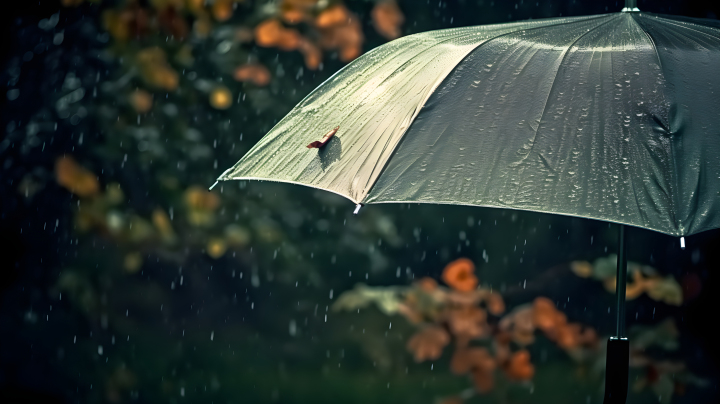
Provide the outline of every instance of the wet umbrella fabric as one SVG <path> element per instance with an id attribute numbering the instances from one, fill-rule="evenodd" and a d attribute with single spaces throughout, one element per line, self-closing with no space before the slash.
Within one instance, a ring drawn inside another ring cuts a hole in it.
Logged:
<path id="1" fill-rule="evenodd" d="M 720 226 L 720 30 L 718 21 L 696 20 L 636 13 L 618 13 L 597 16 L 553 19 L 427 32 L 402 38 L 368 52 L 325 82 L 301 102 L 233 167 L 218 179 L 260 179 L 298 183 L 338 193 L 357 203 L 411 202 L 459 204 L 520 209 L 584 217 L 637 226 L 680 237 Z M 339 125 L 339 130 L 323 149 L 316 150 L 305 147 Z"/>
<path id="2" fill-rule="evenodd" d="M 595 16 L 550 19 L 428 32 L 404 37 L 368 52 L 341 70 L 304 99 L 234 166 L 221 175 L 219 180 L 254 179 L 296 183 L 335 192 L 357 203 L 434 203 L 511 208 L 590 218 L 650 229 L 678 237 L 720 227 L 720 74 L 720 22 L 631 12 Z M 624 373 L 607 375 L 606 402 L 624 402 L 627 389 L 627 341 L 624 337 L 624 257 L 618 262 L 618 338 L 609 342 L 608 366 L 624 366 Z M 305 147 L 339 125 L 337 133 L 317 150 Z"/>

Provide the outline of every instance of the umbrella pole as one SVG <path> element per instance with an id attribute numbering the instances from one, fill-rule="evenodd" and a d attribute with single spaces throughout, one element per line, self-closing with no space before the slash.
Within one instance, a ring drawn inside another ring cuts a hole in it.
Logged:
<path id="1" fill-rule="evenodd" d="M 619 224 L 619 233 L 617 261 L 616 294 L 617 299 L 616 336 L 610 337 L 607 344 L 604 404 L 625 404 L 627 396 L 628 384 L 629 350 L 629 342 L 625 334 L 625 310 L 627 267 L 625 225 Z"/>
<path id="2" fill-rule="evenodd" d="M 616 337 L 621 338 L 626 337 L 625 332 L 625 313 L 626 291 L 627 265 L 626 248 L 625 225 L 621 224 L 619 226 L 619 234 L 616 277 L 617 281 L 616 286 L 616 304 L 617 308 L 616 327 Z"/>

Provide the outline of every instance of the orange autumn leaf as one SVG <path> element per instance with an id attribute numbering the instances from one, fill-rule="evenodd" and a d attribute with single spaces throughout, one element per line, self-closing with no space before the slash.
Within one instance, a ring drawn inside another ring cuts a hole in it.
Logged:
<path id="1" fill-rule="evenodd" d="M 487 330 L 487 325 L 486 321 L 487 315 L 483 309 L 473 306 L 466 306 L 458 308 L 446 310 L 444 316 L 446 319 L 451 332 L 457 337 L 472 338 L 476 338 L 484 335 Z"/>
<path id="2" fill-rule="evenodd" d="M 233 78 L 238 81 L 245 82 L 250 82 L 258 86 L 264 86 L 270 83 L 271 75 L 269 71 L 264 65 L 251 63 L 237 67 L 233 73 Z"/>
<path id="3" fill-rule="evenodd" d="M 377 32 L 386 38 L 391 40 L 397 38 L 401 35 L 400 28 L 404 21 L 404 16 L 394 1 L 386 1 L 376 4 L 371 13 L 374 26 Z"/>
<path id="4" fill-rule="evenodd" d="M 568 324 L 559 327 L 556 332 L 556 341 L 559 346 L 564 349 L 570 349 L 574 348 L 580 344 L 580 326 L 577 324 Z"/>
<path id="5" fill-rule="evenodd" d="M 302 38 L 299 45 L 299 51 L 303 54 L 305 63 L 308 68 L 312 70 L 316 70 L 319 66 L 322 60 L 322 53 L 318 46 L 306 39 Z"/>
<path id="6" fill-rule="evenodd" d="M 332 26 L 341 25 L 345 25 L 351 17 L 351 15 L 347 9 L 342 5 L 336 5 L 328 8 L 321 12 L 315 20 L 316 26 L 320 28 L 327 28 Z"/>
<path id="7" fill-rule="evenodd" d="M 510 380 L 524 381 L 532 379 L 535 370 L 534 367 L 530 361 L 530 353 L 526 350 L 521 350 L 512 354 L 504 370 Z"/>
<path id="8" fill-rule="evenodd" d="M 281 10 L 281 16 L 282 20 L 290 24 L 297 24 L 308 19 L 307 14 L 299 10 L 291 9 L 289 10 Z"/>
<path id="9" fill-rule="evenodd" d="M 275 44 L 281 36 L 284 28 L 277 20 L 271 19 L 261 22 L 255 29 L 255 38 L 258 45 L 267 47 L 271 47 L 275 45 Z"/>
<path id="10" fill-rule="evenodd" d="M 320 148 L 324 147 L 337 132 L 340 128 L 341 127 L 337 126 L 329 131 L 318 141 L 313 141 L 305 147 L 310 148 Z"/>
<path id="11" fill-rule="evenodd" d="M 311 13 L 316 6 L 317 0 L 283 0 L 279 7 L 281 19 L 286 22 L 291 24 L 295 24 L 312 19 Z"/>
<path id="12" fill-rule="evenodd" d="M 278 47 L 283 50 L 293 50 L 298 48 L 302 38 L 296 30 L 292 29 L 286 28 L 276 19 L 269 19 L 259 24 L 255 29 L 255 39 L 258 45 L 265 47 Z"/>
<path id="13" fill-rule="evenodd" d="M 503 313 L 506 309 L 504 301 L 501 295 L 497 293 L 489 293 L 486 298 L 486 303 L 488 311 L 493 315 L 497 316 Z"/>
<path id="14" fill-rule="evenodd" d="M 472 261 L 466 258 L 460 258 L 450 263 L 445 267 L 441 276 L 444 282 L 454 289 L 459 291 L 468 292 L 473 290 L 477 287 L 478 281 L 477 277 L 474 274 L 475 267 Z"/>
<path id="15" fill-rule="evenodd" d="M 450 337 L 446 331 L 442 328 L 437 326 L 429 326 L 413 335 L 407 344 L 407 348 L 413 353 L 416 362 L 421 362 L 425 360 L 433 360 L 437 359 L 441 356 L 443 348 L 449 343 Z"/>
<path id="16" fill-rule="evenodd" d="M 59 184 L 71 192 L 80 197 L 90 197 L 98 194 L 99 190 L 99 184 L 96 175 L 78 164 L 72 157 L 64 156 L 56 160 L 55 169 L 56 179 Z"/>
<path id="17" fill-rule="evenodd" d="M 297 31 L 290 29 L 286 29 L 282 34 L 279 40 L 275 45 L 280 49 L 288 51 L 297 49 L 300 45 L 302 37 L 300 35 Z"/>
<path id="18" fill-rule="evenodd" d="M 333 50 L 339 50 L 340 59 L 345 62 L 352 60 L 359 56 L 362 52 L 362 45 L 364 38 L 359 19 L 353 14 L 343 7 L 337 6 L 342 8 L 331 8 L 325 11 L 331 13 L 321 20 L 320 15 L 316 21 L 316 25 L 321 34 L 320 44 L 324 49 Z"/>
<path id="19" fill-rule="evenodd" d="M 555 305 L 550 299 L 543 297 L 537 297 L 533 303 L 533 322 L 535 326 L 547 333 L 552 332 L 557 328 L 563 326 L 567 323 L 567 318 L 564 313 L 560 312 Z"/>
<path id="20" fill-rule="evenodd" d="M 215 19 L 221 22 L 226 21 L 232 17 L 233 11 L 233 6 L 231 0 L 215 0 L 212 6 L 212 14 Z"/>
<path id="21" fill-rule="evenodd" d="M 346 46 L 342 47 L 340 51 L 340 60 L 347 62 L 353 60 L 358 57 L 362 53 L 361 49 L 358 45 L 353 44 Z"/>
<path id="22" fill-rule="evenodd" d="M 535 326 L 533 320 L 533 308 L 529 306 L 524 308 L 517 308 L 510 314 L 506 316 L 500 321 L 499 326 L 503 331 L 508 333 L 514 342 L 522 346 L 528 345 L 534 342 L 534 334 Z"/>

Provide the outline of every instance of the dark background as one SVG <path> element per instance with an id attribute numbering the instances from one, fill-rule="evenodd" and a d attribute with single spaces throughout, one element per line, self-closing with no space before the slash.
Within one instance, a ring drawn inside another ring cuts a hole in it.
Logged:
<path id="1" fill-rule="evenodd" d="M 67 255 L 78 251 L 68 248 L 73 238 L 55 236 L 39 230 L 40 223 L 60 221 L 57 235 L 72 232 L 73 201 L 67 191 L 57 186 L 47 186 L 39 197 L 27 203 L 16 190 L 17 182 L 34 167 L 45 167 L 50 171 L 57 156 L 73 147 L 72 138 L 59 136 L 47 153 L 24 155 L 10 150 L 0 155 L 0 360 L 0 402 L 85 402 L 92 394 L 87 387 L 75 388 L 87 376 L 63 371 L 65 366 L 47 358 L 55 356 L 55 339 L 74 334 L 69 328 L 92 332 L 95 326 L 85 323 L 68 308 L 65 301 L 55 303 L 67 312 L 55 323 L 39 332 L 24 331 L 21 320 L 28 308 L 54 304 L 48 292 L 64 266 L 71 262 Z M 712 231 L 688 237 L 686 250 L 680 250 L 676 239 L 638 229 L 630 229 L 629 259 L 649 263 L 681 279 L 690 272 L 701 280 L 702 290 L 698 297 L 670 314 L 679 319 L 683 331 L 701 348 L 706 358 L 695 358 L 705 366 L 716 367 L 720 362 L 720 347 L 717 343 L 716 318 L 719 305 L 720 232 Z M 623 4 L 613 1 L 542 1 L 539 7 L 530 7 L 530 2 L 516 2 L 456 0 L 434 14 L 415 1 L 400 1 L 399 5 L 409 19 L 417 17 L 423 30 L 563 15 L 568 16 L 619 11 Z M 0 65 L 4 68 L 11 57 L 21 55 L 34 46 L 37 23 L 62 9 L 59 1 L 33 0 L 7 3 L 0 14 L 3 39 L 0 46 Z M 5 95 L 9 87 L 6 79 L 0 84 L 0 125 L 4 139 L 9 121 L 26 122 L 43 105 L 44 97 L 51 89 L 42 66 L 42 59 L 38 57 L 21 73 L 22 97 L 10 106 Z M 614 230 L 608 230 L 604 224 L 520 212 L 520 220 L 510 220 L 511 212 L 498 210 L 474 215 L 507 224 L 507 234 L 525 231 L 518 223 L 536 221 L 554 224 L 558 227 L 577 229 L 583 236 L 597 234 L 613 251 Z M 720 5 L 701 1 L 640 1 L 638 6 L 644 11 L 715 19 L 720 13 Z M 73 65 L 72 52 L 97 46 L 81 32 L 73 32 L 73 24 L 86 18 L 97 19 L 100 11 L 97 6 L 84 5 L 77 9 L 62 11 L 59 25 L 68 27 L 65 41 L 74 45 L 60 61 L 68 66 Z M 536 265 L 545 268 L 558 263 L 602 255 L 603 251 L 585 250 L 586 257 L 573 253 L 575 240 L 563 238 L 554 257 L 547 258 L 538 253 Z M 455 235 L 456 231 L 443 229 L 456 225 L 461 226 L 470 210 L 462 208 L 454 211 L 448 208 L 421 207 L 426 224 L 430 222 L 429 217 L 447 215 L 449 224 L 427 224 L 431 228 L 438 225 L 437 233 Z M 141 172 L 106 175 L 105 181 L 113 175 L 130 191 L 134 185 L 142 189 Z M 263 134 L 263 129 L 283 115 L 281 111 L 260 117 L 265 121 L 251 132 L 249 145 Z M 299 195 L 297 204 L 312 211 L 314 194 L 306 190 L 292 190 Z M 412 218 L 400 217 L 397 222 L 400 233 L 412 234 Z M 382 39 L 369 34 L 363 50 L 382 43 Z M 249 185 L 247 193 L 254 195 L 268 191 L 265 187 Z M 139 190 L 132 202 L 142 207 L 147 202 Z M 156 268 L 151 276 L 164 279 L 167 268 Z M 395 280 L 392 274 L 378 277 L 378 282 L 390 284 Z M 377 207 L 386 210 L 396 217 L 403 214 L 395 207 Z M 205 290 L 212 296 L 230 295 L 231 291 Z M 438 261 L 436 270 L 425 270 L 428 275 L 438 276 L 443 263 Z M 346 218 L 353 207 L 340 204 L 338 208 Z M 498 235 L 500 241 L 512 246 L 512 235 Z M 221 171 L 208 170 L 203 180 L 210 180 Z M 403 34 L 416 32 L 407 21 L 403 28 Z M 223 168 L 234 162 L 232 155 L 218 165 Z M 349 289 L 351 283 L 329 280 L 328 284 L 340 284 Z M 77 150 L 78 154 L 93 159 L 88 151 Z M 520 291 L 515 300 L 524 301 L 524 297 Z M 339 237 L 343 229 L 336 229 L 333 234 Z M 218 313 L 214 320 L 221 321 L 224 315 Z M 467 254 L 480 255 L 482 248 Z M 391 257 L 401 259 L 403 254 L 397 253 Z M 566 294 L 566 284 L 558 294 Z M 322 274 L 331 279 L 333 274 Z"/>

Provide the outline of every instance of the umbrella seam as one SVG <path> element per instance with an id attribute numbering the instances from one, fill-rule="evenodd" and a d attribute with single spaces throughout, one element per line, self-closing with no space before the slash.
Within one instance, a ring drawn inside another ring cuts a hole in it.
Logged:
<path id="1" fill-rule="evenodd" d="M 638 27 L 647 37 L 650 41 L 657 59 L 659 65 L 661 69 L 663 68 L 661 59 L 660 58 L 656 43 L 652 37 L 642 26 L 636 19 L 633 15 L 633 20 Z M 664 74 L 663 77 L 664 79 Z"/>
<path id="2" fill-rule="evenodd" d="M 456 39 L 474 35 L 474 32 L 468 31 L 468 33 L 454 37 L 448 38 L 442 41 L 440 41 L 428 47 L 422 51 L 395 68 L 395 70 L 390 74 L 382 81 L 378 83 L 378 87 L 384 83 L 396 74 L 402 67 L 407 65 L 417 58 L 420 55 L 428 51 L 433 50 L 434 47 Z M 418 104 L 418 107 L 416 107 L 410 120 L 411 123 L 416 116 L 418 110 L 421 109 L 423 104 L 427 101 L 427 97 L 423 102 Z M 368 184 L 367 180 L 361 193 L 365 195 L 358 199 L 364 199 L 369 191 Z M 372 139 L 368 138 L 360 146 L 362 148 L 366 143 Z M 368 179 L 372 178 L 375 168 L 373 168 Z M 360 129 L 364 127 L 369 124 L 369 120 L 361 126 Z M 358 109 L 362 103 L 359 103 L 353 111 Z M 425 64 L 425 66 L 433 61 L 429 59 Z M 387 140 L 386 142 L 386 146 L 382 147 L 384 151 L 387 147 Z M 370 97 L 368 94 L 363 100 L 363 101 Z M 404 133 L 400 135 L 400 139 L 403 137 Z M 429 92 L 431 95 L 434 89 Z M 470 49 L 469 53 L 473 51 Z M 348 113 L 349 116 L 352 113 Z M 390 160 L 390 157 L 387 159 Z M 365 192 L 366 189 L 368 192 Z"/>
<path id="3" fill-rule="evenodd" d="M 672 163 L 672 169 L 670 170 L 671 180 L 669 185 L 671 194 L 669 198 L 672 220 L 676 230 L 681 234 L 685 233 L 685 229 L 680 227 L 680 221 L 678 218 L 677 206 L 680 204 L 676 200 L 678 193 L 679 186 L 678 181 L 678 171 L 677 162 L 675 156 L 675 144 L 671 136 L 669 140 L 669 145 L 670 159 Z M 663 79 L 663 82 L 667 83 L 665 72 L 662 65 L 662 60 L 659 54 L 657 45 L 651 34 L 645 28 L 642 22 L 638 21 L 633 15 L 633 20 L 643 32 L 647 35 L 650 40 L 655 52 Z M 672 135 L 673 131 L 671 125 L 671 117 L 668 115 L 668 134 Z M 659 17 L 656 19 L 660 20 L 663 18 Z"/>

